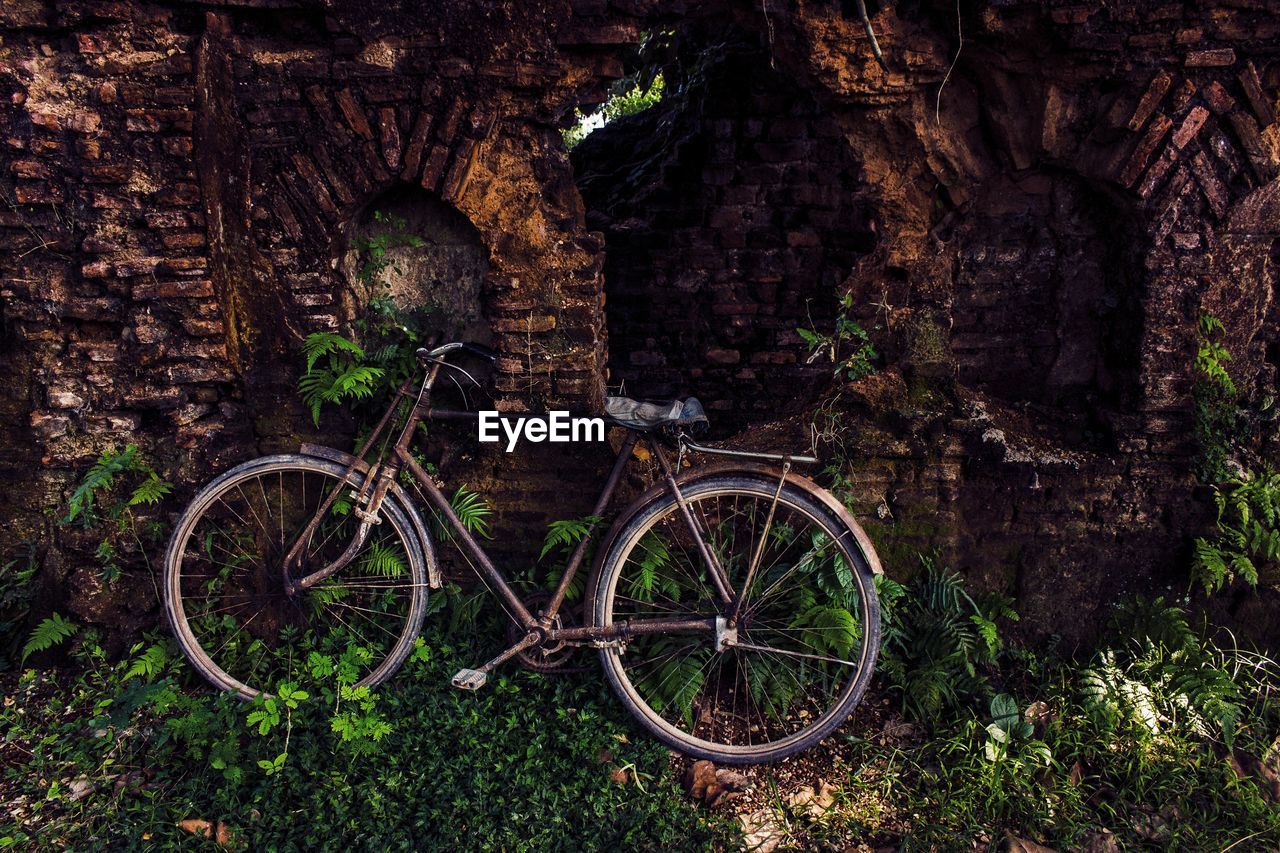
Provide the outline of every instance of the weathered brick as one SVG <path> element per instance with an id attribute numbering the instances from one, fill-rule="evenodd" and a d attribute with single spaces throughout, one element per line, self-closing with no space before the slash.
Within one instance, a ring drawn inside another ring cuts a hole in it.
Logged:
<path id="1" fill-rule="evenodd" d="M 1220 115 L 1227 113 L 1235 107 L 1235 102 L 1218 81 L 1212 81 L 1201 90 L 1213 113 Z"/>
<path id="2" fill-rule="evenodd" d="M 1236 55 L 1234 50 L 1230 48 L 1195 50 L 1187 52 L 1184 62 L 1187 67 L 1192 68 L 1215 67 L 1223 67 L 1233 65 L 1236 60 Z"/>
<path id="3" fill-rule="evenodd" d="M 214 293 L 211 281 L 204 279 L 187 279 L 170 281 L 143 281 L 135 283 L 132 288 L 133 298 L 138 300 L 158 298 L 162 299 L 179 298 L 187 299 L 211 297 Z"/>
<path id="4" fill-rule="evenodd" d="M 334 98 L 347 122 L 348 126 L 357 134 L 364 139 L 371 142 L 374 138 L 373 131 L 361 106 L 349 88 L 345 88 L 335 93 Z"/>
<path id="5" fill-rule="evenodd" d="M 396 121 L 395 110 L 390 107 L 383 107 L 378 111 L 379 121 L 379 134 L 382 154 L 388 167 L 394 171 L 399 169 L 401 160 L 401 140 L 399 128 Z"/>
<path id="6" fill-rule="evenodd" d="M 1169 89 L 1172 82 L 1172 77 L 1167 71 L 1161 70 L 1153 79 L 1138 104 L 1128 123 L 1128 127 L 1134 131 L 1140 130 L 1146 123 Z"/>
<path id="7" fill-rule="evenodd" d="M 1209 112 L 1205 108 L 1197 106 L 1189 112 L 1171 138 L 1171 142 L 1175 148 L 1182 149 L 1197 134 L 1209 116 Z"/>
<path id="8" fill-rule="evenodd" d="M 1246 63 L 1238 78 L 1254 113 L 1261 125 L 1265 127 L 1274 122 L 1275 118 L 1271 99 L 1263 91 L 1260 79 L 1252 62 Z"/>

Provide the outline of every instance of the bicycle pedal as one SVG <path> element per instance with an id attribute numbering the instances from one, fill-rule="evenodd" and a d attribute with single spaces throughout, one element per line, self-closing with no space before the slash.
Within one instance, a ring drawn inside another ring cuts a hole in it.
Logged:
<path id="1" fill-rule="evenodd" d="M 457 688 L 470 691 L 476 691 L 483 687 L 487 681 L 487 673 L 479 670 L 469 669 L 464 668 L 457 672 L 452 678 L 452 685 Z"/>

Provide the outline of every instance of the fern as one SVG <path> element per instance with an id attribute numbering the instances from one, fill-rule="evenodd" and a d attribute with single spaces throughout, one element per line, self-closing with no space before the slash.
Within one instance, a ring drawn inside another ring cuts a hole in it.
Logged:
<path id="1" fill-rule="evenodd" d="M 792 623 L 790 627 L 802 630 L 802 638 L 811 646 L 835 657 L 847 658 L 861 634 L 857 621 L 847 609 L 833 605 L 817 604 L 799 615 Z"/>
<path id="2" fill-rule="evenodd" d="M 979 667 L 993 663 L 1003 648 L 997 620 L 1018 618 L 1007 600 L 990 596 L 977 600 L 965 590 L 962 577 L 938 566 L 931 558 L 921 556 L 923 570 L 907 587 L 886 579 L 878 583 L 882 606 L 882 667 L 893 690 L 901 695 L 903 711 L 918 720 L 935 720 L 947 709 L 956 709 L 989 694 L 987 682 Z"/>
<path id="3" fill-rule="evenodd" d="M 637 571 L 634 577 L 630 579 L 628 594 L 637 601 L 652 602 L 654 590 L 658 589 L 670 598 L 677 601 L 680 597 L 680 587 L 674 578 L 658 573 L 671 562 L 670 552 L 664 539 L 650 531 L 643 536 L 635 548 L 642 554 L 637 564 Z"/>
<path id="4" fill-rule="evenodd" d="M 320 411 L 325 403 L 337 404 L 367 399 L 373 396 L 385 372 L 384 368 L 365 363 L 365 350 L 357 344 L 339 335 L 325 332 L 308 335 L 303 344 L 307 367 L 298 384 L 300 393 L 312 416 L 313 421 L 318 427 Z"/>
<path id="5" fill-rule="evenodd" d="M 1217 511 L 1216 532 L 1212 539 L 1201 537 L 1194 541 L 1192 568 L 1192 582 L 1201 584 L 1207 593 L 1212 593 L 1239 579 L 1253 587 L 1259 583 L 1263 570 L 1280 564 L 1280 484 L 1280 474 L 1266 471 L 1255 475 L 1245 475 L 1214 487 Z"/>
<path id="6" fill-rule="evenodd" d="M 390 578 L 402 577 L 406 574 L 407 568 L 400 550 L 380 542 L 373 542 L 361 561 L 360 570 L 365 573 Z"/>
<path id="7" fill-rule="evenodd" d="M 674 656 L 653 667 L 647 675 L 638 681 L 637 687 L 647 703 L 661 714 L 671 709 L 678 713 L 687 728 L 692 727 L 693 713 L 693 701 L 701 690 L 706 677 L 705 668 L 706 659 L 712 653 L 707 649 L 700 653 Z"/>
<path id="8" fill-rule="evenodd" d="M 78 629 L 75 624 L 62 618 L 56 611 L 40 622 L 32 632 L 23 649 L 22 659 L 24 662 L 31 653 L 48 650 L 54 646 L 60 644 L 75 634 Z"/>
<path id="9" fill-rule="evenodd" d="M 569 548 L 588 536 L 596 525 L 601 521 L 601 517 L 589 515 L 579 519 L 569 519 L 553 521 L 549 524 L 538 559 L 542 559 L 553 550 L 559 547 Z"/>
<path id="10" fill-rule="evenodd" d="M 156 472 L 150 470 L 146 477 L 133 491 L 128 501 L 127 506 L 135 506 L 143 504 L 150 505 L 158 504 L 172 489 L 172 484 L 162 480 Z"/>
<path id="11" fill-rule="evenodd" d="M 104 452 L 73 492 L 68 504 L 68 515 L 62 520 L 64 524 L 72 522 L 83 515 L 91 516 L 98 496 L 113 489 L 117 475 L 132 471 L 149 470 L 141 460 L 138 448 L 135 444 L 128 444 L 123 451 L 117 452 L 110 450 Z"/>
<path id="12" fill-rule="evenodd" d="M 451 509 L 463 526 L 468 532 L 488 538 L 491 530 L 492 505 L 485 497 L 471 490 L 464 484 L 456 490 L 450 501 Z M 437 515 L 435 521 L 436 532 L 442 540 L 452 541 L 454 537 L 453 528 Z"/>
<path id="13" fill-rule="evenodd" d="M 140 677 L 147 681 L 152 680 L 163 671 L 169 660 L 169 655 L 166 649 L 161 644 L 152 644 L 139 657 L 134 660 L 124 676 L 125 681 L 135 677 Z"/>
<path id="14" fill-rule="evenodd" d="M 306 369 L 308 373 L 312 372 L 320 358 L 337 356 L 341 353 L 347 353 L 358 359 L 364 359 L 364 350 L 357 344 L 337 334 L 323 332 L 309 334 L 304 341 L 303 348 L 306 360 Z"/>
<path id="15" fill-rule="evenodd" d="M 1220 654 L 1208 651 L 1206 644 L 1188 627 L 1183 610 L 1166 605 L 1161 597 L 1149 602 L 1140 598 L 1121 608 L 1113 622 L 1113 630 L 1128 641 L 1120 647 L 1099 652 L 1093 664 L 1081 673 L 1080 690 L 1085 705 L 1098 720 L 1110 727 L 1129 725 L 1146 736 L 1180 728 L 1204 737 L 1218 731 L 1229 746 L 1243 715 L 1243 690 L 1225 667 Z"/>

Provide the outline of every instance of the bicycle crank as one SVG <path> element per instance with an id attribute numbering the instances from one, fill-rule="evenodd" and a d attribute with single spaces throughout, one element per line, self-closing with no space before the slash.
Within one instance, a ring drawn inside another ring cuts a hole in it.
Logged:
<path id="1" fill-rule="evenodd" d="M 539 642 L 541 637 L 539 632 L 534 631 L 527 634 L 518 642 L 488 662 L 478 669 L 463 668 L 450 679 L 453 686 L 463 690 L 476 691 L 486 685 L 488 673 L 507 660 Z"/>
<path id="2" fill-rule="evenodd" d="M 544 673 L 562 671 L 574 653 L 574 646 L 563 640 L 545 642 L 541 645 L 523 650 L 517 654 L 517 659 L 522 666 L 530 670 Z M 524 599 L 523 603 L 529 611 L 539 618 L 551 598 L 550 593 L 537 592 Z M 562 607 L 548 626 L 554 630 L 577 626 L 578 621 L 568 607 Z M 509 622 L 507 628 L 508 642 L 515 644 L 523 635 L 522 629 L 513 622 Z"/>

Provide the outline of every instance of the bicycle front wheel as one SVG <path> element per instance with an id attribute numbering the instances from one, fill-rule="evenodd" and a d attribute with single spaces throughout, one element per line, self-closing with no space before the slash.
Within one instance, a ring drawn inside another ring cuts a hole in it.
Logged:
<path id="1" fill-rule="evenodd" d="M 408 655 L 425 615 L 427 592 L 425 559 L 409 519 L 390 497 L 382 503 L 376 524 L 355 558 L 338 573 L 307 590 L 290 595 L 284 588 L 282 560 L 327 498 L 336 490 L 340 492 L 302 551 L 302 563 L 294 579 L 326 566 L 347 548 L 360 524 L 353 513 L 355 496 L 364 477 L 334 462 L 298 455 L 278 455 L 248 461 L 217 478 L 196 496 L 177 524 L 166 553 L 164 569 L 165 609 L 171 628 L 190 661 L 213 686 L 248 698 L 275 691 L 285 682 L 301 686 L 321 678 L 342 678 L 348 683 L 373 686 L 389 677 Z"/>
<path id="2" fill-rule="evenodd" d="M 870 564 L 849 527 L 803 487 L 746 475 L 726 474 L 699 481 L 681 490 L 698 531 L 727 575 L 731 597 L 750 579 L 732 633 L 723 648 L 712 631 L 633 636 L 622 648 L 602 648 L 600 657 L 611 686 L 631 713 L 656 737 L 683 753 L 732 765 L 776 761 L 812 746 L 844 722 L 862 697 L 873 669 L 879 643 L 879 609 Z M 728 621 L 735 610 L 718 593 L 679 504 L 665 492 L 636 513 L 608 546 L 596 592 L 595 609 L 597 625 L 660 619 Z"/>

